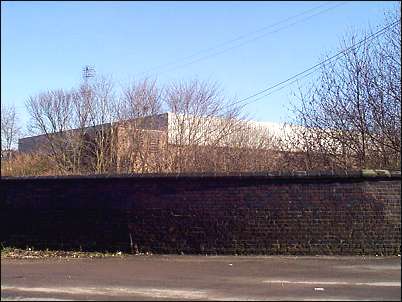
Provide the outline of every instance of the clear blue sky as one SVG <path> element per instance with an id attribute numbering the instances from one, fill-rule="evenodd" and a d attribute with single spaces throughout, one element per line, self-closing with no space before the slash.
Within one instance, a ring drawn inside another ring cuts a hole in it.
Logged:
<path id="1" fill-rule="evenodd" d="M 337 52 L 340 38 L 351 29 L 362 30 L 383 24 L 384 11 L 394 8 L 398 3 L 394 1 L 346 2 L 335 8 L 340 2 L 255 2 L 249 1 L 237 2 L 57 2 L 13 2 L 1 1 L 1 102 L 9 104 L 14 103 L 20 115 L 21 123 L 25 124 L 28 118 L 23 104 L 29 96 L 49 89 L 62 88 L 69 89 L 81 82 L 81 69 L 85 64 L 94 65 L 98 74 L 111 75 L 119 86 L 157 66 L 177 60 L 182 64 L 212 53 L 207 52 L 187 60 L 180 59 L 227 41 L 270 25 L 313 8 L 317 9 L 274 27 L 247 36 L 249 39 L 288 26 L 275 33 L 267 34 L 262 38 L 210 58 L 173 70 L 160 69 L 154 70 L 161 85 L 170 81 L 194 78 L 216 81 L 221 84 L 226 96 L 243 98 L 283 80 L 319 62 L 326 52 Z M 261 121 L 283 121 L 289 118 L 287 110 L 296 86 L 291 86 L 257 102 L 247 107 L 246 111 L 253 119 Z M 217 49 L 217 52 L 247 40 L 241 39 Z M 300 20 L 331 7 L 335 7 L 307 20 Z M 299 21 L 295 26 L 288 25 Z"/>

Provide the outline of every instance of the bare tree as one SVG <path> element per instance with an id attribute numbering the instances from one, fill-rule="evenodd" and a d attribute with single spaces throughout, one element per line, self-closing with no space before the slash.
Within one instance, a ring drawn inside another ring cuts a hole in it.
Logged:
<path id="1" fill-rule="evenodd" d="M 400 18 L 399 24 L 376 40 L 353 48 L 345 52 L 342 57 L 335 62 L 323 65 L 318 80 L 306 91 L 300 94 L 301 107 L 296 108 L 298 123 L 304 127 L 294 144 L 299 146 L 299 151 L 305 154 L 305 168 L 357 169 L 364 168 L 377 168 L 400 169 L 400 129 L 401 125 L 400 104 L 401 79 L 400 56 Z M 353 33 L 342 40 L 341 49 L 347 49 L 357 41 L 358 35 Z"/>
<path id="2" fill-rule="evenodd" d="M 95 82 L 89 86 L 85 86 L 81 89 L 84 93 L 84 94 L 88 109 L 88 116 L 90 127 L 87 131 L 88 133 L 87 140 L 90 144 L 89 151 L 91 155 L 89 156 L 91 164 L 90 172 L 99 173 L 111 172 L 115 170 L 115 152 L 116 146 L 114 146 L 114 130 L 113 123 L 117 117 L 117 112 L 115 98 L 112 79 L 102 76 L 95 79 Z"/>
<path id="3" fill-rule="evenodd" d="M 73 127 L 72 123 L 73 107 L 73 93 L 62 90 L 53 90 L 29 98 L 26 104 L 27 109 L 31 117 L 30 131 L 34 134 L 43 134 L 46 141 L 45 145 L 38 137 L 37 146 L 41 149 L 37 151 L 46 153 L 55 163 L 61 173 L 75 172 L 78 167 L 74 166 L 73 157 L 71 152 L 76 149 L 71 146 L 71 141 L 70 136 L 74 134 L 71 130 Z"/>
<path id="4" fill-rule="evenodd" d="M 1 154 L 1 158 L 8 157 L 7 155 L 16 144 L 18 139 L 18 137 L 21 133 L 21 129 L 18 124 L 18 117 L 14 106 L 12 105 L 8 106 L 2 103 L 1 106 L 1 148 L 2 152 Z"/>
<path id="5" fill-rule="evenodd" d="M 162 129 L 161 125 L 156 122 L 154 118 L 148 116 L 153 116 L 161 113 L 162 103 L 161 97 L 162 91 L 157 85 L 156 80 L 144 79 L 144 80 L 131 83 L 123 89 L 122 94 L 118 101 L 118 110 L 117 114 L 118 118 L 117 129 L 119 142 L 116 147 L 118 154 L 117 164 L 119 172 L 138 172 L 142 173 L 160 171 L 160 165 L 161 159 L 159 151 L 163 148 L 166 143 L 166 129 Z"/>
<path id="6" fill-rule="evenodd" d="M 32 97 L 27 101 L 26 105 L 31 117 L 31 131 L 35 134 L 44 134 L 37 137 L 37 145 L 43 149 L 38 151 L 46 153 L 56 164 L 60 173 L 66 174 L 95 173 L 105 173 L 113 170 L 115 157 L 113 142 L 113 130 L 112 123 L 116 117 L 116 105 L 114 101 L 113 86 L 111 80 L 105 77 L 97 77 L 94 82 L 81 85 L 79 89 L 70 91 L 58 90 L 51 91 Z"/>
<path id="7" fill-rule="evenodd" d="M 177 172 L 214 170 L 215 163 L 211 162 L 209 167 L 199 165 L 204 161 L 200 160 L 201 150 L 205 151 L 214 148 L 222 147 L 227 136 L 236 129 L 239 121 L 239 110 L 223 97 L 221 92 L 217 84 L 198 80 L 172 83 L 166 90 L 164 97 L 167 108 L 171 113 L 169 117 L 169 141 L 168 160 L 171 170 Z"/>
<path id="8" fill-rule="evenodd" d="M 130 83 L 128 86 L 123 89 L 121 97 L 118 104 L 118 120 L 124 120 L 140 118 L 146 116 L 153 115 L 161 113 L 161 89 L 158 88 L 156 80 L 148 79 L 143 79 L 145 80 Z"/>

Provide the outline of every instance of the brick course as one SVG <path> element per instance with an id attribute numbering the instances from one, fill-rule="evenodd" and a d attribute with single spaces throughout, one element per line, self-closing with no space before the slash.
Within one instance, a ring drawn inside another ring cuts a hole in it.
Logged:
<path id="1" fill-rule="evenodd" d="M 1 242 L 5 246 L 94 250 L 123 251 L 137 250 L 141 252 L 200 254 L 298 254 L 302 255 L 327 254 L 378 254 L 387 255 L 400 253 L 400 202 L 401 182 L 400 175 L 367 177 L 361 174 L 343 175 L 279 175 L 246 174 L 242 175 L 126 176 L 1 178 Z M 131 248 L 130 235 L 133 243 Z"/>

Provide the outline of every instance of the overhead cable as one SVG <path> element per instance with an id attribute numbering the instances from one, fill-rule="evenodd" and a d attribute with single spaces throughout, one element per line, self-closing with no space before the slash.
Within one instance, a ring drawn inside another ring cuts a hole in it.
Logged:
<path id="1" fill-rule="evenodd" d="M 294 79 L 299 80 L 300 75 L 304 75 L 303 78 L 308 76 L 315 72 L 320 66 L 331 61 L 339 58 L 340 56 L 364 43 L 374 39 L 383 34 L 389 29 L 394 26 L 398 24 L 401 20 L 398 20 L 386 26 L 374 33 L 368 36 L 356 43 L 344 49 L 332 56 L 322 61 L 307 69 L 292 76 L 287 79 L 280 82 L 249 96 L 228 105 L 231 106 L 242 103 L 246 101 L 264 93 L 268 91 L 278 87 Z M 269 93 L 251 101 L 246 104 L 247 105 L 254 102 L 259 100 L 271 94 L 273 94 Z M 282 87 L 279 90 L 295 82 L 295 80 L 289 84 Z"/>
<path id="2" fill-rule="evenodd" d="M 307 20 L 324 13 L 348 2 L 346 1 L 341 2 L 341 3 L 331 7 L 327 8 L 307 17 L 284 26 L 276 30 L 264 33 L 235 45 L 198 58 L 192 61 L 171 68 L 165 69 L 162 73 L 174 70 L 208 59 L 245 45 L 263 38 L 268 35 L 279 32 L 285 29 Z M 213 50 L 218 49 L 222 46 L 241 40 L 249 36 L 266 30 L 286 22 L 292 19 L 299 17 L 317 9 L 321 8 L 327 4 L 323 4 L 316 7 L 302 12 L 296 15 L 294 15 L 280 21 L 264 27 L 242 35 L 204 50 L 202 50 L 192 55 L 183 58 L 178 60 L 173 61 L 169 63 L 160 65 L 139 74 L 142 75 L 154 70 L 158 70 L 164 67 L 180 64 L 179 60 L 180 61 L 184 61 L 196 57 L 201 54 L 209 52 Z"/>

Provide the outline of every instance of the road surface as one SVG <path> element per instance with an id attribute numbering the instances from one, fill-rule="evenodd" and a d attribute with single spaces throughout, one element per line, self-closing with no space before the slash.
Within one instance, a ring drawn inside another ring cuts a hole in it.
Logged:
<path id="1" fill-rule="evenodd" d="M 400 257 L 327 257 L 323 256 L 309 257 L 283 256 L 208 256 L 142 255 L 144 256 L 115 257 L 99 259 L 66 259 L 62 258 L 40 259 L 1 259 L 1 300 L 193 300 L 370 300 L 401 300 L 401 266 Z"/>

